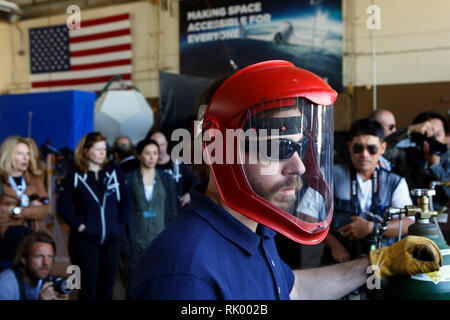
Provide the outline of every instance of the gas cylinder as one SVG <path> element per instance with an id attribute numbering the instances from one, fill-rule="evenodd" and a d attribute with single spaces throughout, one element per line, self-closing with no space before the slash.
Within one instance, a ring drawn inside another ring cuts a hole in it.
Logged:
<path id="1" fill-rule="evenodd" d="M 450 300 L 450 247 L 445 240 L 438 224 L 434 222 L 431 216 L 417 214 L 416 217 L 416 222 L 408 228 L 408 235 L 422 236 L 434 241 L 440 250 L 443 257 L 443 264 L 439 271 L 425 274 L 421 274 L 406 276 L 393 276 L 381 281 L 380 289 L 377 293 L 377 299 L 418 300 Z M 419 207 L 422 205 L 420 201 L 426 200 L 427 193 L 420 188 L 421 192 L 411 192 L 412 195 L 418 195 L 425 198 L 419 199 Z"/>

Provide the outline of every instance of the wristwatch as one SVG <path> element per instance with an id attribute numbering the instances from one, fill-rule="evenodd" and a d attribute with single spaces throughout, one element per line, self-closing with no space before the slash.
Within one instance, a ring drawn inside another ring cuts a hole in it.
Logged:
<path id="1" fill-rule="evenodd" d="M 15 206 L 12 211 L 13 216 L 14 215 L 18 215 L 21 214 L 22 210 L 23 209 L 19 206 Z"/>

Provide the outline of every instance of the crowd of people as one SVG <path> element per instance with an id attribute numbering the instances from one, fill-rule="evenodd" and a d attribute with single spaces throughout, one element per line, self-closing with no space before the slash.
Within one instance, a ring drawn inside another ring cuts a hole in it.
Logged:
<path id="1" fill-rule="evenodd" d="M 73 166 L 67 170 L 64 181 L 57 193 L 57 214 L 69 226 L 68 247 L 71 263 L 81 269 L 81 289 L 76 291 L 79 300 L 112 300 L 116 273 L 120 273 L 125 286 L 130 285 L 127 298 L 200 298 L 217 296 L 232 298 L 241 295 L 213 287 L 208 283 L 187 275 L 180 275 L 149 282 L 148 269 L 157 274 L 171 262 L 183 271 L 186 266 L 178 266 L 183 262 L 193 263 L 186 253 L 177 251 L 180 257 L 160 256 L 166 262 L 156 263 L 162 241 L 178 246 L 173 237 L 156 241 L 151 252 L 145 251 L 167 226 L 178 220 L 173 233 L 187 243 L 195 242 L 195 237 L 205 237 L 217 246 L 214 250 L 231 251 L 230 245 L 219 241 L 213 235 L 181 213 L 197 210 L 206 222 L 233 241 L 242 241 L 230 225 L 236 222 L 203 213 L 221 202 L 218 191 L 209 175 L 199 177 L 192 166 L 171 158 L 166 137 L 163 133 L 152 131 L 135 146 L 128 137 L 117 137 L 109 155 L 105 137 L 99 132 L 90 132 L 81 139 L 74 151 Z M 347 145 L 351 161 L 334 165 L 334 214 L 330 230 L 324 241 L 326 246 L 322 260 L 322 265 L 331 265 L 366 257 L 374 250 L 373 235 L 377 225 L 367 213 L 382 216 L 384 207 L 402 208 L 413 203 L 409 191 L 415 188 L 427 188 L 432 181 L 450 181 L 450 152 L 447 148 L 448 124 L 447 118 L 434 111 L 420 113 L 407 128 L 397 130 L 394 115 L 387 110 L 379 110 L 373 114 L 352 124 Z M 15 136 L 5 139 L 0 148 L 0 299 L 21 299 L 26 300 L 69 299 L 68 295 L 59 293 L 52 289 L 52 282 L 44 280 L 51 274 L 56 248 L 55 243 L 45 226 L 45 217 L 50 211 L 38 150 L 32 139 Z M 280 286 L 298 288 L 297 278 L 301 273 L 293 275 L 283 263 L 282 272 L 275 277 Z M 393 219 L 389 223 L 381 246 L 386 247 L 398 241 L 399 219 Z M 450 194 L 450 187 L 438 187 L 434 199 L 437 210 L 446 207 Z M 228 261 L 214 261 L 209 257 L 209 263 L 238 272 L 243 272 Z M 401 236 L 405 235 L 414 218 L 405 218 L 402 225 Z M 267 239 L 273 237 L 268 230 L 255 227 L 254 231 Z M 241 247 L 250 255 L 255 254 L 252 240 Z M 271 264 L 280 263 L 273 248 L 268 248 L 266 254 L 274 257 Z M 248 285 L 256 288 L 267 289 L 262 283 L 249 281 Z M 246 273 L 258 270 L 257 262 L 253 261 Z M 186 296 L 185 288 L 204 294 Z M 228 279 L 222 274 L 220 281 L 226 288 Z M 303 161 L 302 149 L 292 149 L 289 158 L 297 150 Z M 205 248 L 198 259 L 212 253 Z M 278 286 L 278 298 L 289 298 L 289 293 L 283 296 Z M 253 225 L 237 217 L 242 223 L 252 229 Z M 236 259 L 246 259 L 242 254 L 234 252 Z M 189 234 L 182 234 L 185 226 L 190 226 Z M 205 200 L 205 194 L 218 201 Z M 142 288 L 143 280 L 149 288 Z M 302 175 L 307 168 L 295 174 Z"/>
<path id="2" fill-rule="evenodd" d="M 134 147 L 128 137 L 117 137 L 109 157 L 105 138 L 100 132 L 90 132 L 81 139 L 74 151 L 73 164 L 67 171 L 63 182 L 57 193 L 57 214 L 70 228 L 68 239 L 68 250 L 71 262 L 82 270 L 81 289 L 77 291 L 77 300 L 111 300 L 118 269 L 125 285 L 136 260 L 149 243 L 171 222 L 178 216 L 181 210 L 190 200 L 188 191 L 200 182 L 192 169 L 188 165 L 173 162 L 166 150 L 167 140 L 161 132 L 152 132 Z M 46 229 L 45 216 L 50 213 L 47 190 L 45 186 L 44 171 L 40 166 L 39 150 L 34 147 L 31 139 L 14 136 L 6 139 L 0 147 L 1 159 L 0 228 L 1 232 L 0 249 L 0 299 L 18 299 L 20 283 L 25 284 L 26 296 L 20 295 L 21 299 L 60 299 L 54 293 L 46 294 L 49 284 L 41 283 L 50 273 L 54 260 L 56 247 L 50 233 Z M 27 263 L 15 263 L 33 256 L 39 257 L 39 264 L 33 269 L 27 269 Z M 41 242 L 51 243 L 51 252 L 40 253 Z M 17 276 L 17 286 L 8 285 Z M 19 248 L 26 245 L 26 249 Z"/>

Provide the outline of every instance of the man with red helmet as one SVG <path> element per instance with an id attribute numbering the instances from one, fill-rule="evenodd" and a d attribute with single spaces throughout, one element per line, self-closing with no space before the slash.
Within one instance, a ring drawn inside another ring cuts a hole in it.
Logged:
<path id="1" fill-rule="evenodd" d="M 246 67 L 228 78 L 214 94 L 203 118 L 203 155 L 210 169 L 210 180 L 205 195 L 192 192 L 191 201 L 180 217 L 160 234 L 143 253 L 133 273 L 127 293 L 129 299 L 337 299 L 365 283 L 370 262 L 367 258 L 317 269 L 292 271 L 279 257 L 273 237 L 278 232 L 299 243 L 312 245 L 319 243 L 326 237 L 332 217 L 333 104 L 337 95 L 321 78 L 286 61 L 268 61 Z M 372 261 L 381 267 L 380 279 L 386 274 L 427 272 L 438 269 L 442 259 L 438 249 L 431 241 L 414 238 L 395 247 L 375 250 Z M 436 258 L 431 262 L 423 262 L 413 258 L 409 251 L 418 242 Z M 390 256 L 401 257 L 414 261 L 397 270 L 392 269 L 401 265 Z"/>

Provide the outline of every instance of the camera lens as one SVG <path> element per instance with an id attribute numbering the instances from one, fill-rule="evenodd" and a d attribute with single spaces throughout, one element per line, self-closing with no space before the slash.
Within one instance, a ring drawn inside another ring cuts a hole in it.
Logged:
<path id="1" fill-rule="evenodd" d="M 56 278 L 54 282 L 55 290 L 60 293 L 64 294 L 68 294 L 72 293 L 73 290 L 68 288 L 68 286 L 67 279 L 66 279 L 59 277 L 57 278 Z"/>
<path id="2" fill-rule="evenodd" d="M 46 282 L 48 281 L 53 282 L 53 286 L 55 291 L 62 294 L 69 294 L 73 292 L 73 289 L 68 288 L 68 284 L 67 279 L 60 277 L 54 277 L 50 276 L 46 278 L 45 281 Z"/>

